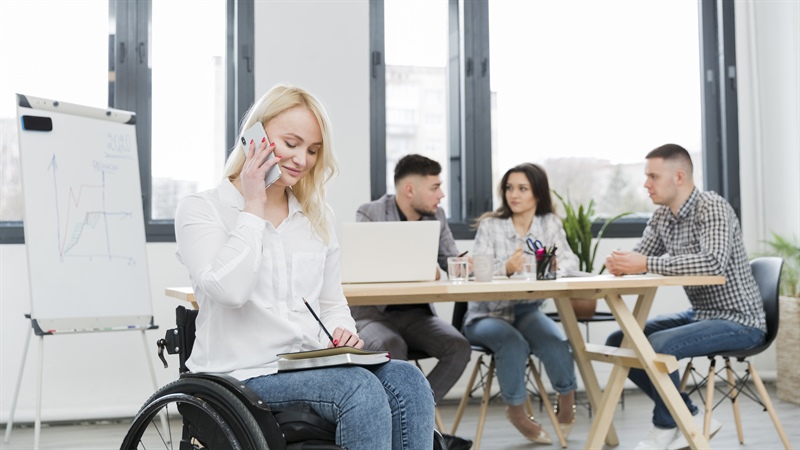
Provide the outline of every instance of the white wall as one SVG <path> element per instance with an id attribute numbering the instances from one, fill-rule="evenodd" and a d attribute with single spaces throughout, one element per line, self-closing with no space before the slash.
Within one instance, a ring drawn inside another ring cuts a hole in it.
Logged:
<path id="1" fill-rule="evenodd" d="M 338 222 L 355 220 L 355 213 L 359 205 L 370 200 L 369 63 L 369 10 L 367 1 L 296 2 L 274 1 L 257 1 L 255 5 L 256 24 L 264 23 L 269 26 L 257 26 L 255 34 L 255 89 L 257 97 L 277 83 L 285 82 L 305 88 L 319 98 L 326 107 L 333 123 L 335 152 L 340 168 L 339 176 L 331 183 L 327 193 L 329 202 L 337 216 Z"/>
<path id="2" fill-rule="evenodd" d="M 364 1 L 310 2 L 256 1 L 256 23 L 260 25 L 256 34 L 256 95 L 278 82 L 288 82 L 307 88 L 325 102 L 334 124 L 335 148 L 341 172 L 327 193 L 339 223 L 353 220 L 358 205 L 369 200 L 369 137 L 368 2 Z M 797 2 L 761 1 L 736 3 L 743 205 L 743 226 L 749 250 L 753 251 L 768 230 L 800 235 L 800 142 L 798 120 L 800 89 L 798 34 L 800 20 Z M 137 333 L 120 332 L 46 337 L 43 415 L 45 420 L 131 416 L 153 391 L 147 370 L 142 340 Z M 22 315 L 30 310 L 24 245 L 1 245 L 0 258 L 0 422 L 7 421 L 25 337 L 31 328 Z M 147 332 L 147 354 L 154 364 L 160 386 L 177 377 L 176 357 L 169 358 L 171 369 L 163 369 L 155 354 L 155 342 L 174 321 L 174 307 L 181 302 L 163 296 L 164 287 L 188 285 L 188 277 L 174 256 L 174 243 L 154 243 L 147 246 L 152 296 L 156 321 L 163 329 Z M 32 341 L 15 420 L 31 423 L 34 416 L 37 341 Z M 661 289 L 652 312 L 672 311 L 685 308 L 688 303 L 680 289 Z M 763 377 L 775 373 L 775 355 L 770 351 L 756 360 Z M 632 248 L 636 239 L 604 240 L 599 253 L 603 254 L 614 248 Z M 610 324 L 598 324 L 591 327 L 592 342 L 602 342 L 615 327 Z M 603 365 L 595 365 L 602 384 L 609 369 Z M 452 304 L 438 305 L 441 315 L 450 317 Z M 458 241 L 463 250 L 471 248 L 471 241 Z M 755 45 L 749 47 L 751 29 L 755 31 Z M 457 396 L 462 389 L 459 385 L 450 393 Z"/>

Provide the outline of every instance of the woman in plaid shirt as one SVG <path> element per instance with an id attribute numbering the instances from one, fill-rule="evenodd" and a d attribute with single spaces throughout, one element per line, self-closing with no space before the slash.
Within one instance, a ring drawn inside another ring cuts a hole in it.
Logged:
<path id="1" fill-rule="evenodd" d="M 526 363 L 531 352 L 542 361 L 554 388 L 558 392 L 557 413 L 561 428 L 565 436 L 569 434 L 575 421 L 574 401 L 577 385 L 570 345 L 559 326 L 539 309 L 543 300 L 514 300 L 506 301 L 470 302 L 465 318 L 464 332 L 470 342 L 488 348 L 494 353 L 497 376 L 509 420 L 527 438 L 535 443 L 549 444 L 553 441 L 543 427 L 524 411 L 524 405 L 527 395 L 525 380 Z M 478 227 L 473 250 L 476 255 L 487 254 L 504 261 L 507 275 L 522 272 L 522 263 L 530 257 L 524 251 L 527 239 L 539 240 L 546 247 L 557 246 L 558 268 L 578 269 L 578 259 L 570 250 L 561 221 L 553 212 L 553 204 L 546 172 L 539 166 L 528 162 L 514 167 L 505 173 L 499 186 L 502 205 L 495 211 L 484 214 L 478 220 Z"/>

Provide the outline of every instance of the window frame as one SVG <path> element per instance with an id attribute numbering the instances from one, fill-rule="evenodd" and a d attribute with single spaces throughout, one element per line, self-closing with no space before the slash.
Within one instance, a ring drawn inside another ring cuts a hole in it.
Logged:
<path id="1" fill-rule="evenodd" d="M 153 220 L 151 211 L 152 199 L 152 139 L 152 71 L 149 66 L 150 34 L 152 15 L 152 4 L 148 1 L 109 0 L 109 23 L 114 23 L 115 35 L 109 35 L 109 107 L 135 112 L 137 116 L 136 128 L 146 237 L 146 242 L 175 242 L 174 220 Z M 254 100 L 254 0 L 226 0 L 226 83 L 225 128 L 226 142 L 233 142 L 238 132 L 238 118 L 242 117 Z M 24 244 L 23 221 L 0 221 L 0 244 Z M 220 149 L 220 157 L 227 158 L 230 148 Z"/>
<path id="2" fill-rule="evenodd" d="M 484 212 L 492 209 L 492 162 L 491 149 L 489 22 L 488 0 L 449 0 L 448 39 L 450 61 L 459 61 L 449 66 L 449 158 L 450 180 L 448 195 L 451 214 L 449 224 L 455 239 L 474 239 L 475 231 L 471 226 L 474 219 Z M 730 202 L 738 217 L 742 217 L 739 181 L 738 103 L 736 87 L 734 4 L 720 0 L 698 0 L 700 44 L 701 79 L 703 151 L 705 189 L 716 191 Z M 371 199 L 375 200 L 386 193 L 386 111 L 384 48 L 384 0 L 371 0 L 370 4 L 371 132 Z M 604 233 L 604 237 L 619 238 L 640 237 L 647 223 L 646 218 L 622 218 L 609 225 Z M 603 221 L 597 221 L 591 226 L 595 236 L 603 225 Z"/>

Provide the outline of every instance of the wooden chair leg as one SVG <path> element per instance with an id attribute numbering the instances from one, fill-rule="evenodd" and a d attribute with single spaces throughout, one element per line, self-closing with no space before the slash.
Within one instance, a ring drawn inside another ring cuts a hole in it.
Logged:
<path id="1" fill-rule="evenodd" d="M 791 449 L 791 445 L 778 417 L 772 403 L 768 393 L 763 383 L 754 366 L 748 362 L 748 369 L 750 372 L 762 401 L 769 414 L 785 448 L 789 450 Z"/>
<path id="2" fill-rule="evenodd" d="M 554 428 L 554 430 L 563 449 L 567 447 L 567 441 L 563 434 L 552 406 L 548 405 L 545 409 Z M 534 364 L 532 358 L 529 357 L 529 368 L 532 373 L 540 394 L 543 398 L 547 398 L 545 389 L 539 373 Z"/>
<path id="3" fill-rule="evenodd" d="M 456 434 L 460 422 L 474 386 L 476 378 L 480 368 L 483 363 L 483 355 L 481 354 L 478 358 L 471 375 L 466 389 L 463 395 L 458 408 L 456 414 L 451 432 L 452 434 Z"/>
<path id="4" fill-rule="evenodd" d="M 436 407 L 435 410 L 435 424 L 437 428 L 442 434 L 446 434 L 447 432 L 438 407 Z"/>
<path id="5" fill-rule="evenodd" d="M 725 358 L 726 371 L 728 384 L 730 385 L 731 391 L 729 395 L 732 400 L 732 405 L 733 413 L 737 430 L 737 434 L 740 444 L 744 444 L 743 430 L 741 422 L 741 418 L 739 402 L 739 392 L 737 388 L 733 370 L 729 358 Z"/>
<path id="6" fill-rule="evenodd" d="M 688 362 L 682 377 L 679 390 L 681 392 L 685 392 L 689 377 L 692 370 L 693 368 L 692 361 L 691 358 L 689 362 Z"/>
<path id="7" fill-rule="evenodd" d="M 491 388 L 495 367 L 495 360 L 492 355 L 490 362 L 486 382 L 484 388 L 484 392 L 481 403 L 481 408 L 476 433 L 474 444 L 474 449 L 479 450 L 483 431 L 488 410 L 488 406 L 491 399 Z"/>
<path id="8" fill-rule="evenodd" d="M 713 410 L 713 400 L 716 376 L 715 366 L 716 362 L 716 358 L 711 358 L 706 383 L 706 397 L 703 432 L 706 440 L 710 439 L 710 427 Z"/>

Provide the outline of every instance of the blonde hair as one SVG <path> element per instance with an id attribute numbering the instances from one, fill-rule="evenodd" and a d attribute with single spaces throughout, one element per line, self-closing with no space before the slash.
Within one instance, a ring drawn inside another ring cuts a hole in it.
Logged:
<path id="1" fill-rule="evenodd" d="M 287 110 L 300 106 L 309 110 L 317 119 L 322 135 L 322 144 L 317 154 L 317 162 L 310 172 L 293 187 L 293 191 L 312 226 L 312 230 L 327 244 L 330 239 L 330 220 L 331 212 L 325 200 L 325 192 L 324 185 L 337 173 L 337 164 L 332 149 L 332 133 L 330 120 L 322 104 L 308 92 L 300 88 L 287 85 L 276 85 L 253 104 L 246 114 L 241 125 L 240 134 L 259 121 L 265 128 L 270 121 Z M 226 161 L 225 176 L 232 181 L 239 177 L 245 161 L 246 150 L 237 138 L 237 142 Z"/>

